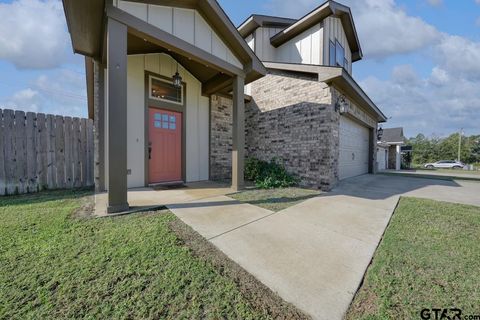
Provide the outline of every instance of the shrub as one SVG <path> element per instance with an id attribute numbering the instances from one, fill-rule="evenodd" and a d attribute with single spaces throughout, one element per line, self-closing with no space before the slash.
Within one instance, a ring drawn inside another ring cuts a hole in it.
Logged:
<path id="1" fill-rule="evenodd" d="M 246 160 L 245 173 L 245 179 L 253 181 L 257 187 L 262 189 L 281 188 L 291 187 L 297 183 L 297 179 L 288 173 L 284 167 L 276 158 L 273 159 L 269 162 L 263 161 L 255 158 L 250 158 Z"/>

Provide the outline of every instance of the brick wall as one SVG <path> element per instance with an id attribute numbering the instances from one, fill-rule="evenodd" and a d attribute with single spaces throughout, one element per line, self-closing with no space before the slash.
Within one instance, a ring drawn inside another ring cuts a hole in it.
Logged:
<path id="1" fill-rule="evenodd" d="M 232 141 L 232 108 L 233 104 L 232 100 L 214 95 L 211 98 L 211 102 L 210 122 L 211 126 L 210 135 L 210 179 L 218 181 L 228 180 L 231 179 L 231 163 Z"/>
<path id="2" fill-rule="evenodd" d="M 317 188 L 328 190 L 336 183 L 338 176 L 339 115 L 335 112 L 332 104 L 331 91 L 327 85 L 307 76 L 276 71 L 270 73 L 265 77 L 253 83 L 251 89 L 252 101 L 246 104 L 246 157 L 254 157 L 268 161 L 275 157 L 282 161 L 289 172 L 299 177 L 302 186 Z M 229 179 L 231 170 L 231 116 L 232 104 L 229 99 L 213 96 L 211 103 L 211 179 L 218 180 Z"/>

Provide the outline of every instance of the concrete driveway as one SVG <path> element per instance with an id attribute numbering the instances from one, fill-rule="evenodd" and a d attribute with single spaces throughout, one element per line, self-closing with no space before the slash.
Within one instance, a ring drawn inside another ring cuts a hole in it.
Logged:
<path id="1" fill-rule="evenodd" d="M 436 180 L 380 175 L 366 175 L 343 181 L 331 192 L 276 213 L 250 205 L 241 204 L 224 196 L 202 200 L 198 202 L 170 206 L 171 210 L 194 229 L 207 238 L 233 260 L 282 297 L 316 319 L 342 319 L 358 287 L 379 243 L 400 196 L 411 196 L 476 205 L 480 205 L 480 183 Z"/>

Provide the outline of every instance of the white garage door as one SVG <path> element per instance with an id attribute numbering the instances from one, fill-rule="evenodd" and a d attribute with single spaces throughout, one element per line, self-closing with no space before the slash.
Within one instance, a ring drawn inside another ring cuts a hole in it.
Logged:
<path id="1" fill-rule="evenodd" d="M 339 178 L 343 179 L 368 173 L 369 165 L 369 129 L 345 117 L 341 117 L 340 124 L 340 141 L 339 148 L 340 152 L 339 163 Z"/>

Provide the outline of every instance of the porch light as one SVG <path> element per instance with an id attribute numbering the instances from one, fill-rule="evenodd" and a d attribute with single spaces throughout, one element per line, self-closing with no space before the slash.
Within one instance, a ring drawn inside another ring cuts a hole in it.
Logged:
<path id="1" fill-rule="evenodd" d="M 381 140 L 383 136 L 383 129 L 384 128 L 380 127 L 377 132 L 377 141 L 381 141 Z"/>
<path id="2" fill-rule="evenodd" d="M 335 111 L 340 113 L 342 115 L 348 112 L 348 103 L 344 95 L 340 95 L 337 99 L 336 103 L 335 104 Z"/>
<path id="3" fill-rule="evenodd" d="M 175 74 L 174 74 L 172 78 L 173 80 L 173 84 L 175 88 L 181 88 L 182 84 L 182 78 L 179 73 L 178 70 L 178 62 L 177 64 L 177 70 Z"/>

